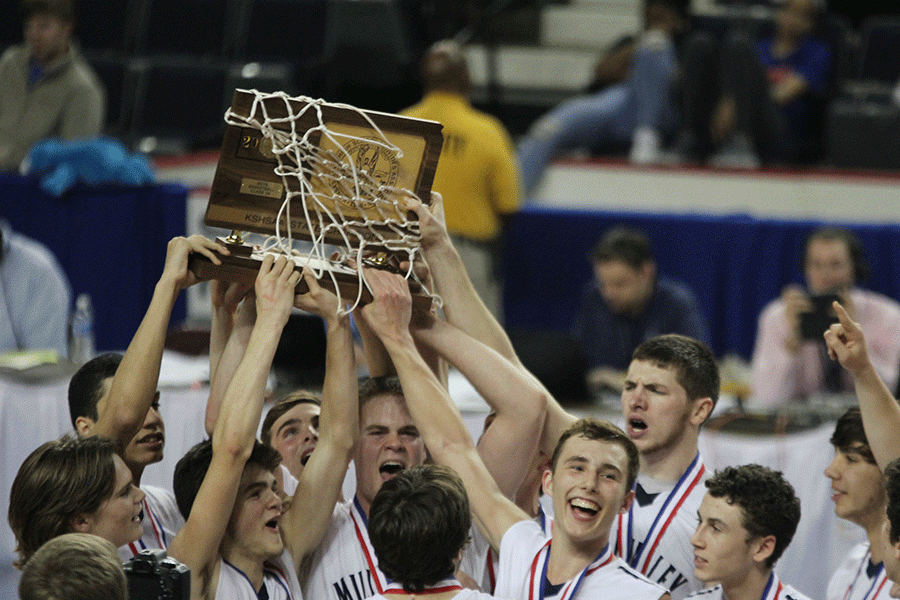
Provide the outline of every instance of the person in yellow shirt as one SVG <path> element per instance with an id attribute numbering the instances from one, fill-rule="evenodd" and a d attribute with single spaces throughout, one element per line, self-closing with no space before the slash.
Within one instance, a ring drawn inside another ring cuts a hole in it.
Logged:
<path id="1" fill-rule="evenodd" d="M 469 100 L 471 85 L 467 64 L 461 47 L 450 39 L 434 43 L 423 59 L 422 72 L 425 95 L 421 102 L 404 110 L 403 115 L 437 121 L 443 125 L 444 144 L 432 188 L 442 195 L 447 227 L 481 298 L 495 316 L 500 316 L 501 298 L 500 286 L 494 265 L 505 218 L 519 209 L 520 201 L 520 178 L 514 149 L 509 134 L 497 118 L 473 108 Z"/>

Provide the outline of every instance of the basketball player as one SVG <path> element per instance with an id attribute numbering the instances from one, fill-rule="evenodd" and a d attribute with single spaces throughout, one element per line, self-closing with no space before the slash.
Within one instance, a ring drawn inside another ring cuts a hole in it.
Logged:
<path id="1" fill-rule="evenodd" d="M 887 495 L 886 521 L 882 529 L 881 541 L 884 570 L 892 583 L 890 597 L 900 597 L 900 459 L 900 444 L 895 433 L 900 429 L 900 407 L 877 372 L 868 354 L 865 338 L 859 324 L 853 321 L 840 303 L 836 302 L 832 305 L 840 321 L 826 331 L 824 336 L 831 358 L 838 361 L 852 375 L 862 418 L 870 448 L 877 465 L 884 470 Z"/>
<path id="2" fill-rule="evenodd" d="M 706 481 L 707 490 L 697 514 L 699 521 L 691 541 L 694 550 L 695 576 L 706 583 L 717 584 L 714 588 L 692 594 L 689 598 L 700 600 L 809 600 L 792 587 L 781 582 L 773 569 L 775 563 L 790 543 L 800 518 L 800 503 L 792 487 L 780 473 L 758 465 L 725 468 Z"/>
<path id="3" fill-rule="evenodd" d="M 882 528 L 886 518 L 886 497 L 883 474 L 877 465 L 868 444 L 859 408 L 851 407 L 839 418 L 830 441 L 835 449 L 834 459 L 825 471 L 825 476 L 830 478 L 836 515 L 864 528 L 868 540 L 853 547 L 847 557 L 835 572 L 828 585 L 827 600 L 887 600 L 891 586 L 886 584 L 887 579 L 881 556 L 883 552 L 881 541 Z"/>
<path id="4" fill-rule="evenodd" d="M 900 407 L 876 370 L 869 356 L 864 335 L 860 325 L 851 319 L 844 308 L 836 301 L 833 306 L 839 320 L 823 334 L 832 359 L 837 361 L 853 375 L 855 389 L 870 448 L 878 466 L 883 470 L 891 462 L 900 456 L 900 442 L 896 434 L 900 427 Z"/>
<path id="5" fill-rule="evenodd" d="M 337 297 L 319 287 L 310 273 L 304 275 L 310 291 L 305 300 L 295 300 L 294 290 L 300 275 L 290 260 L 265 257 L 256 284 L 255 299 L 257 314 L 246 352 L 224 394 L 211 441 L 204 442 L 191 449 L 175 468 L 175 491 L 181 511 L 188 516 L 186 524 L 171 545 L 168 553 L 191 568 L 191 599 L 241 600 L 265 597 L 276 600 L 301 597 L 296 571 L 299 564 L 318 544 L 336 500 L 355 441 L 357 410 L 355 403 L 355 369 L 348 315 L 337 315 Z M 277 453 L 254 439 L 261 414 L 267 377 L 282 331 L 295 301 L 329 320 L 322 422 L 325 427 L 317 450 L 304 469 L 291 504 L 285 509 L 274 472 L 281 459 Z"/>
<path id="6" fill-rule="evenodd" d="M 405 471 L 382 485 L 373 502 L 368 520 L 368 531 L 379 567 L 390 579 L 391 583 L 385 593 L 394 598 L 408 600 L 427 595 L 430 600 L 486 600 L 493 597 L 476 591 L 463 588 L 454 576 L 471 527 L 470 507 L 462 481 L 452 469 L 437 465 L 424 465 Z M 375 595 L 373 599 L 386 600 L 384 595 Z"/>
<path id="7" fill-rule="evenodd" d="M 587 420 L 578 422 L 560 438 L 543 481 L 544 491 L 553 496 L 555 515 L 552 540 L 548 539 L 541 528 L 501 492 L 482 462 L 456 408 L 439 382 L 419 354 L 409 330 L 411 300 L 405 279 L 378 270 L 365 274 L 376 299 L 361 312 L 384 345 L 406 390 L 416 390 L 408 395 L 408 406 L 427 443 L 436 462 L 454 468 L 465 484 L 476 520 L 494 548 L 501 550 L 496 596 L 509 598 L 548 597 L 572 597 L 583 591 L 586 597 L 668 599 L 665 589 L 646 580 L 613 555 L 609 532 L 617 514 L 627 509 L 633 498 L 632 485 L 639 461 L 634 444 L 617 428 L 607 423 Z M 424 314 L 417 326 L 431 326 Z M 509 374 L 523 374 L 513 366 Z"/>
<path id="8" fill-rule="evenodd" d="M 267 413 L 263 421 L 261 432 L 263 442 L 279 451 L 283 458 L 283 464 L 294 478 L 298 478 L 316 446 L 318 435 L 321 401 L 311 393 L 301 390 L 290 394 L 276 403 Z"/>
<path id="9" fill-rule="evenodd" d="M 883 527 L 881 537 L 883 553 L 884 568 L 892 584 L 890 595 L 895 598 L 900 597 L 900 559 L 900 459 L 894 459 L 885 468 L 885 484 L 887 495 L 887 507 L 886 511 L 887 519 Z"/>
<path id="10" fill-rule="evenodd" d="M 662 336 L 637 349 L 629 368 L 622 396 L 623 416 L 628 434 L 638 447 L 641 457 L 641 474 L 636 503 L 617 522 L 616 550 L 629 564 L 669 590 L 675 600 L 682 600 L 686 595 L 703 587 L 693 576 L 693 564 L 688 541 L 694 529 L 696 511 L 703 494 L 701 484 L 705 469 L 698 454 L 697 441 L 700 426 L 710 414 L 718 397 L 719 387 L 718 369 L 711 351 L 698 341 L 682 336 Z M 443 299 L 447 321 L 496 351 L 523 371 L 528 372 L 518 358 L 506 333 L 479 299 L 441 221 L 441 199 L 433 193 L 431 209 L 421 204 L 413 205 L 421 224 L 423 253 L 436 286 Z M 540 448 L 549 455 L 561 434 L 576 418 L 550 398 Z"/>
<path id="11" fill-rule="evenodd" d="M 248 288 L 244 285 L 236 283 L 227 284 L 212 281 L 212 317 L 210 347 L 210 395 L 206 406 L 205 423 L 207 434 L 211 436 L 225 389 L 246 352 L 250 337 L 255 321 L 255 310 L 252 302 L 240 303 Z M 270 409 L 263 421 L 261 435 L 263 443 L 279 451 L 282 461 L 276 474 L 282 489 L 289 496 L 293 495 L 297 480 L 317 443 L 321 400 L 305 392 L 298 392 L 283 399 Z"/>
<path id="12" fill-rule="evenodd" d="M 647 340 L 636 349 L 626 375 L 622 398 L 622 406 L 626 432 L 640 450 L 641 472 L 635 485 L 636 498 L 630 509 L 617 520 L 617 553 L 633 567 L 655 582 L 665 586 L 676 600 L 703 588 L 703 583 L 694 576 L 693 559 L 688 542 L 696 525 L 696 512 L 703 497 L 703 480 L 707 474 L 698 451 L 699 428 L 712 411 L 719 394 L 719 375 L 714 355 L 704 344 L 692 338 L 671 334 Z"/>
<path id="13" fill-rule="evenodd" d="M 201 236 L 177 237 L 169 241 L 164 269 L 154 291 L 150 305 L 124 356 L 116 354 L 103 354 L 83 365 L 71 379 L 68 395 L 70 414 L 74 426 L 80 436 L 96 435 L 113 440 L 124 448 L 123 457 L 132 474 L 135 485 L 140 485 L 141 475 L 147 466 L 162 460 L 165 440 L 164 424 L 159 412 L 159 394 L 156 390 L 166 335 L 172 310 L 180 291 L 199 281 L 187 268 L 188 253 L 198 252 L 218 264 L 222 263 L 215 253 L 229 254 L 226 248 Z M 145 548 L 164 550 L 184 523 L 170 491 L 151 486 L 141 486 L 145 496 L 141 515 L 144 534 L 139 540 L 119 549 L 124 562 Z"/>
<path id="14" fill-rule="evenodd" d="M 360 445 L 354 457 L 357 487 L 355 497 L 336 508 L 331 526 L 306 572 L 301 574 L 305 597 L 338 600 L 362 600 L 386 589 L 387 577 L 377 568 L 366 530 L 366 521 L 370 505 L 382 483 L 405 469 L 424 464 L 425 448 L 407 407 L 404 390 L 397 377 L 382 376 L 371 378 L 360 387 Z M 532 378 L 517 386 L 515 395 L 510 393 L 510 378 L 501 377 L 500 366 L 475 386 L 487 399 L 510 395 L 522 403 L 508 402 L 499 408 L 497 417 L 480 442 L 478 451 L 489 457 L 489 470 L 503 482 L 504 491 L 511 495 L 519 486 L 531 466 L 523 440 L 530 440 L 532 449 L 539 436 L 545 401 L 544 390 Z M 471 558 L 467 550 L 465 575 L 478 582 L 483 580 L 486 558 Z M 358 323 L 361 333 L 366 331 L 366 319 L 362 315 Z M 509 461 L 511 455 L 522 456 L 523 460 Z M 373 340 L 364 336 L 369 350 Z M 379 358 L 379 366 L 390 362 Z M 496 362 L 502 360 L 493 352 Z"/>

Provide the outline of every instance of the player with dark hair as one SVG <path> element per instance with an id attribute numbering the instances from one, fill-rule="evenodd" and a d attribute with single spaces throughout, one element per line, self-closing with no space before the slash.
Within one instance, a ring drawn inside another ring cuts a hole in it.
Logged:
<path id="1" fill-rule="evenodd" d="M 805 596 L 779 580 L 773 569 L 775 563 L 790 543 L 800 519 L 800 502 L 791 486 L 780 473 L 759 465 L 750 464 L 738 467 L 728 467 L 718 472 L 706 482 L 707 492 L 697 513 L 699 522 L 691 542 L 694 549 L 695 575 L 702 581 L 717 585 L 711 589 L 697 593 L 689 597 L 707 600 L 737 600 L 743 598 L 763 598 L 775 600 L 806 600 Z"/>
<path id="2" fill-rule="evenodd" d="M 900 329 L 900 304 L 888 297 L 857 287 L 868 271 L 859 242 L 851 232 L 833 227 L 823 227 L 812 232 L 807 239 L 803 261 L 807 289 L 792 284 L 785 288 L 780 299 L 772 302 L 761 313 L 752 363 L 753 375 L 753 401 L 758 406 L 771 407 L 818 393 L 847 393 L 853 388 L 850 378 L 844 376 L 839 366 L 828 359 L 828 351 L 819 336 L 825 331 L 816 332 L 815 339 L 804 339 L 801 330 L 801 314 L 813 311 L 811 297 L 835 294 L 853 320 L 860 324 L 869 343 L 871 359 L 877 371 L 891 389 L 895 389 L 900 371 L 900 338 L 894 334 Z"/>
<path id="3" fill-rule="evenodd" d="M 38 548 L 48 541 L 63 534 L 79 532 L 99 535 L 119 547 L 139 539 L 142 533 L 140 514 L 144 493 L 133 482 L 131 473 L 111 442 L 97 437 L 81 438 L 64 437 L 41 445 L 28 456 L 19 468 L 10 490 L 8 521 L 16 540 L 19 557 L 15 564 L 20 569 Z"/>
<path id="4" fill-rule="evenodd" d="M 860 325 L 853 320 L 839 303 L 835 302 L 833 306 L 840 322 L 831 326 L 823 335 L 832 359 L 840 363 L 852 376 L 869 447 L 877 465 L 884 468 L 887 499 L 886 520 L 882 528 L 881 544 L 884 569 L 888 577 L 893 583 L 890 596 L 900 598 L 900 445 L 896 434 L 900 427 L 900 406 L 881 378 L 868 352 L 866 338 Z"/>
<path id="5" fill-rule="evenodd" d="M 294 291 L 300 276 L 292 261 L 267 255 L 262 263 L 253 295 L 243 301 L 255 303 L 255 321 L 244 355 L 229 381 L 217 410 L 212 439 L 193 448 L 176 465 L 175 490 L 179 506 L 184 512 L 187 523 L 169 547 L 169 554 L 191 568 L 191 595 L 194 600 L 252 598 L 264 594 L 272 600 L 299 597 L 301 592 L 296 573 L 302 560 L 317 546 L 328 523 L 355 441 L 357 411 L 354 361 L 348 315 L 338 313 L 339 301 L 334 295 L 321 289 L 310 272 L 303 275 L 311 292 L 295 298 Z M 280 457 L 276 451 L 255 439 L 264 400 L 266 379 L 283 329 L 293 304 L 327 318 L 329 326 L 322 411 L 323 435 L 317 449 L 302 472 L 292 502 L 286 509 L 275 473 Z"/>
<path id="6" fill-rule="evenodd" d="M 835 449 L 834 459 L 825 471 L 825 475 L 831 480 L 832 496 L 837 516 L 862 527 L 866 533 L 867 541 L 856 545 L 835 572 L 828 585 L 827 600 L 857 600 L 888 599 L 890 590 L 882 562 L 883 550 L 881 540 L 882 530 L 885 518 L 886 498 L 883 474 L 876 463 L 867 440 L 859 407 L 851 407 L 839 418 L 830 441 Z"/>
<path id="7" fill-rule="evenodd" d="M 426 459 L 425 446 L 408 406 L 409 388 L 385 369 L 372 369 L 383 374 L 368 379 L 360 387 L 360 442 L 354 457 L 356 484 L 355 497 L 335 508 L 331 525 L 322 544 L 313 557 L 308 573 L 302 576 L 305 596 L 326 599 L 354 598 L 361 600 L 386 589 L 389 581 L 372 558 L 373 554 L 365 525 L 372 501 L 383 483 L 405 470 L 423 464 Z M 500 407 L 495 421 L 482 438 L 479 449 L 490 471 L 499 481 L 503 492 L 511 496 L 523 481 L 532 463 L 534 445 L 539 437 L 544 411 L 545 392 L 531 379 L 527 384 L 507 378 L 503 366 L 476 352 L 456 351 L 455 356 L 482 370 L 485 365 L 497 365 L 475 386 L 489 402 L 501 396 L 517 399 Z M 484 555 L 477 561 L 467 549 L 464 573 L 480 584 L 486 564 Z M 381 342 L 366 326 L 366 319 L 362 315 L 357 322 L 364 337 L 368 353 Z M 449 335 L 441 336 L 445 343 L 458 344 L 460 331 L 451 327 Z M 378 364 L 385 367 L 390 361 L 384 356 L 377 356 Z M 508 461 L 511 453 L 519 453 L 523 461 Z M 464 374 L 469 375 L 466 365 L 455 364 Z M 524 440 L 531 444 L 531 450 L 523 448 Z"/>
<path id="8" fill-rule="evenodd" d="M 382 485 L 372 504 L 369 515 L 368 532 L 380 568 L 393 583 L 385 591 L 393 596 L 425 594 L 437 600 L 445 598 L 459 600 L 485 598 L 489 596 L 470 590 L 462 590 L 455 576 L 463 550 L 467 542 L 471 525 L 470 507 L 463 483 L 453 470 L 439 465 L 423 465 L 405 471 Z M 379 594 L 373 598 L 385 598 Z"/>
<path id="9" fill-rule="evenodd" d="M 95 435 L 112 440 L 123 448 L 122 457 L 131 472 L 135 485 L 139 486 L 144 468 L 162 460 L 165 441 L 165 427 L 159 410 L 160 396 L 157 387 L 167 331 L 172 311 L 180 292 L 200 281 L 188 268 L 188 255 L 192 252 L 201 253 L 216 264 L 222 263 L 216 253 L 229 254 L 226 248 L 201 236 L 175 237 L 168 244 L 165 264 L 147 311 L 124 355 L 106 354 L 95 358 L 82 366 L 70 381 L 68 396 L 70 414 L 73 425 L 80 436 Z M 146 485 L 141 488 L 145 495 L 141 512 L 144 533 L 139 541 L 119 549 L 123 560 L 127 560 L 143 549 L 165 549 L 184 523 L 171 491 Z"/>

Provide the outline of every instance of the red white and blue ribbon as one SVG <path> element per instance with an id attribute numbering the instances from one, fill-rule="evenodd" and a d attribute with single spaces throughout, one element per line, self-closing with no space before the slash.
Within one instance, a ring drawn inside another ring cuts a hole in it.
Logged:
<path id="1" fill-rule="evenodd" d="M 490 589 L 484 590 L 486 593 L 493 594 L 496 587 L 496 570 L 499 562 L 499 558 L 492 548 L 488 547 L 486 559 L 486 565 L 488 577 L 488 584 Z M 538 514 L 535 519 L 547 537 L 552 537 L 553 518 L 545 513 L 543 506 L 539 504 L 538 509 Z"/>
<path id="2" fill-rule="evenodd" d="M 773 571 L 770 576 L 762 594 L 761 600 L 776 600 L 779 596 L 783 588 L 782 584 Z"/>
<path id="3" fill-rule="evenodd" d="M 400 584 L 390 583 L 382 593 L 382 595 L 400 595 L 413 594 L 416 596 L 436 594 L 456 590 L 462 590 L 463 588 L 455 578 L 443 580 L 432 586 L 421 591 L 411 592 L 404 590 Z"/>
<path id="4" fill-rule="evenodd" d="M 702 479 L 705 469 L 698 452 L 694 459 L 670 492 L 655 518 L 642 543 L 638 548 L 634 547 L 633 525 L 634 519 L 634 501 L 627 513 L 618 515 L 618 531 L 616 548 L 617 554 L 642 574 L 646 575 L 650 567 L 653 555 L 666 531 L 682 505 Z"/>
<path id="5" fill-rule="evenodd" d="M 368 564 L 370 573 L 374 582 L 376 589 L 379 594 L 384 594 L 384 590 L 388 588 L 390 582 L 377 566 L 374 549 L 372 548 L 367 529 L 367 518 L 357 497 L 354 497 L 350 512 L 351 517 L 355 528 L 356 536 Z"/>
<path id="6" fill-rule="evenodd" d="M 544 545 L 534 557 L 529 573 L 528 588 L 527 592 L 529 600 L 543 600 L 545 596 L 545 585 L 547 581 L 546 574 L 549 560 L 552 537 Z M 598 569 L 612 562 L 615 558 L 610 544 L 607 544 L 595 560 L 588 565 L 578 576 L 568 581 L 564 586 L 558 600 L 571 600 L 575 598 L 585 578 Z"/>
<path id="7" fill-rule="evenodd" d="M 882 562 L 878 567 L 875 575 L 869 588 L 861 600 L 874 600 L 879 594 L 887 581 L 887 576 Z M 861 562 L 855 576 L 844 595 L 844 600 L 850 600 L 854 589 L 860 576 L 870 560 L 871 554 L 867 551 Z"/>
<path id="8" fill-rule="evenodd" d="M 167 549 L 167 542 L 164 530 L 158 519 L 151 510 L 146 498 L 142 501 L 143 507 L 143 514 L 150 524 L 159 549 Z M 141 550 L 148 549 L 142 537 L 136 543 L 132 542 L 128 544 L 129 548 L 136 557 Z"/>

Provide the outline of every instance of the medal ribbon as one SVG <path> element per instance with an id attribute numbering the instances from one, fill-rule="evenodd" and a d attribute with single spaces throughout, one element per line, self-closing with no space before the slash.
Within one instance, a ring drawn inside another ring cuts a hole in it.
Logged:
<path id="1" fill-rule="evenodd" d="M 367 519 L 365 514 L 357 497 L 355 497 L 351 506 L 350 514 L 354 524 L 358 541 L 368 564 L 370 572 L 376 588 L 379 594 L 383 594 L 390 582 L 377 567 L 374 558 L 375 554 L 368 536 L 367 527 Z"/>
<path id="2" fill-rule="evenodd" d="M 774 571 L 772 571 L 760 600 L 776 600 L 779 596 L 783 588 L 783 586 L 779 579 L 776 577 Z"/>
<path id="3" fill-rule="evenodd" d="M 635 551 L 633 544 L 634 501 L 626 515 L 618 515 L 617 553 L 633 567 L 645 575 L 651 563 L 652 556 L 669 526 L 682 505 L 692 492 L 703 476 L 705 469 L 698 452 L 694 459 L 670 492 L 654 520 L 641 546 Z"/>
<path id="4" fill-rule="evenodd" d="M 529 574 L 528 588 L 527 592 L 529 600 L 544 600 L 546 575 L 549 559 L 552 537 L 544 545 L 534 557 Z M 610 544 L 607 544 L 595 560 L 588 565 L 578 576 L 567 582 L 558 600 L 573 600 L 576 596 L 585 577 L 600 568 L 612 562 L 615 558 Z"/>
<path id="5" fill-rule="evenodd" d="M 142 501 L 143 511 L 149 522 L 154 535 L 157 541 L 159 549 L 167 549 L 165 533 L 160 523 L 151 510 L 146 498 Z M 128 546 L 134 556 L 138 555 L 140 550 L 147 549 L 147 546 L 143 539 L 143 535 L 137 542 L 130 542 Z M 136 545 L 139 544 L 140 548 Z M 143 523 L 142 530 L 143 532 Z"/>
<path id="6" fill-rule="evenodd" d="M 462 590 L 463 588 L 455 578 L 451 578 L 439 582 L 433 586 L 417 592 L 410 592 L 403 589 L 399 584 L 393 583 L 389 584 L 382 593 L 384 595 L 397 595 L 414 594 L 415 596 L 436 594 L 454 590 Z"/>

